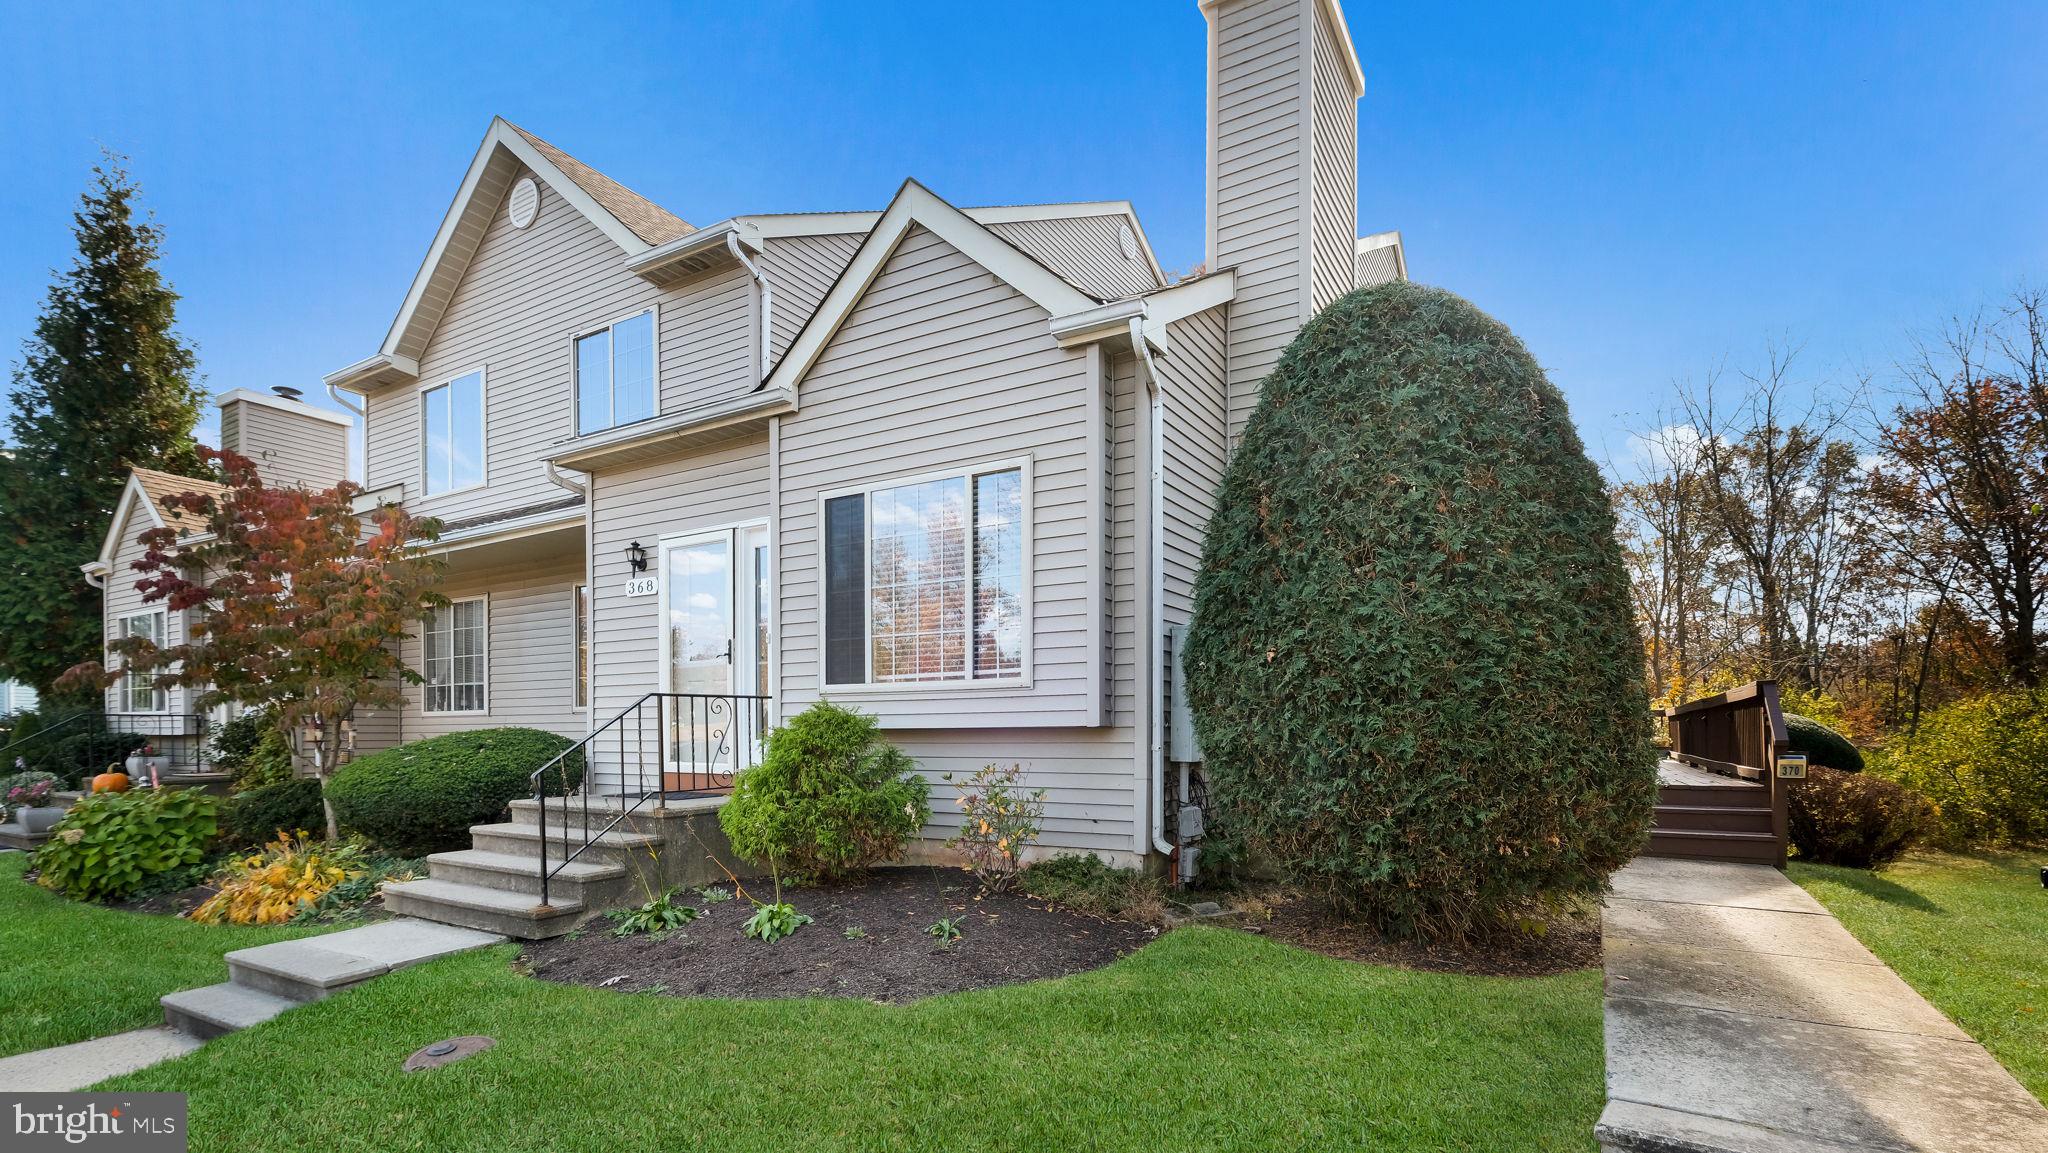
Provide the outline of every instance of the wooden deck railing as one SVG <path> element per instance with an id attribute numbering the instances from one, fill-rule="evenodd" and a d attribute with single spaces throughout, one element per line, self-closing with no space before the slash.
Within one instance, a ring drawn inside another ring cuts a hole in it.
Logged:
<path id="1" fill-rule="evenodd" d="M 1786 782 L 1777 777 L 1777 762 L 1790 746 L 1775 681 L 1759 681 L 1665 711 L 1672 758 L 1705 769 L 1754 781 L 1768 791 L 1774 833 L 1778 841 L 1778 867 L 1784 868 L 1787 831 Z"/>

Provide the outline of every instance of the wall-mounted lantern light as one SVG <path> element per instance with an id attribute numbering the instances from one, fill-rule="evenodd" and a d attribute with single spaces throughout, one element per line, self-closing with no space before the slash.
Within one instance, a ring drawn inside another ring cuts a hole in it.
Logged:
<path id="1" fill-rule="evenodd" d="M 631 569 L 635 572 L 644 572 L 647 567 L 647 554 L 645 549 L 637 540 L 627 545 L 626 552 Z"/>

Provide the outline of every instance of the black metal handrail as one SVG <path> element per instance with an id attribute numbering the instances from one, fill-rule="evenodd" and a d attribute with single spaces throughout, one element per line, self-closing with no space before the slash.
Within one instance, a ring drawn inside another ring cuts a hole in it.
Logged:
<path id="1" fill-rule="evenodd" d="M 207 750 L 208 722 L 204 715 L 180 713 L 109 713 L 90 708 L 78 710 L 51 724 L 0 747 L 0 771 L 12 771 L 17 756 L 41 744 L 70 736 L 91 734 L 105 741 L 92 741 L 82 763 L 66 766 L 73 772 L 88 776 L 99 767 L 99 760 L 109 748 L 120 747 L 124 755 L 132 749 L 121 737 L 152 738 L 150 743 L 167 738 L 179 740 L 179 746 L 166 746 L 158 751 L 170 761 L 172 768 L 204 773 L 208 762 Z M 182 746 L 189 739 L 189 749 Z"/>
<path id="2" fill-rule="evenodd" d="M 756 763 L 768 729 L 769 698 L 757 695 L 649 692 L 530 774 L 539 832 L 540 904 L 549 905 L 551 879 L 652 799 L 657 811 L 665 811 L 670 793 L 703 794 L 728 791 L 736 773 Z M 617 792 L 605 794 L 596 790 L 597 754 L 604 751 L 607 733 L 613 743 Z M 552 773 L 559 800 L 561 858 L 550 865 L 549 784 Z M 584 767 L 573 797 L 568 768 L 579 756 Z M 602 805 L 593 830 L 592 798 L 614 800 L 616 811 Z"/>

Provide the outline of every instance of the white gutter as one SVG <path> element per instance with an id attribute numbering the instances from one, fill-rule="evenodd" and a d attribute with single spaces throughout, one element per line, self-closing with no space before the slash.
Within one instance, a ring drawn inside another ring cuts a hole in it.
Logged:
<path id="1" fill-rule="evenodd" d="M 544 460 L 545 476 L 551 483 L 587 500 L 589 495 L 587 485 L 570 479 L 563 475 L 553 460 Z"/>
<path id="2" fill-rule="evenodd" d="M 1166 786 L 1163 712 L 1158 699 L 1162 668 L 1160 649 L 1163 639 L 1157 626 L 1163 601 L 1162 450 L 1162 400 L 1142 315 L 1128 321 L 1137 367 L 1143 377 L 1149 399 L 1146 508 L 1147 516 L 1147 568 L 1148 593 L 1140 622 L 1140 635 L 1146 639 L 1143 658 L 1139 663 L 1142 679 L 1138 699 L 1145 702 L 1146 748 L 1150 786 L 1149 831 L 1152 850 L 1170 856 L 1176 847 L 1165 839 Z"/>
<path id="3" fill-rule="evenodd" d="M 769 373 L 771 348 L 773 296 L 772 288 L 764 274 L 751 259 L 745 255 L 736 232 L 727 232 L 726 237 L 727 247 L 733 256 L 750 275 L 759 289 L 760 297 L 760 325 L 761 335 L 759 363 L 759 382 L 765 382 Z"/>
<path id="4" fill-rule="evenodd" d="M 104 591 L 106 587 L 104 580 L 107 573 L 103 571 L 99 562 L 95 561 L 82 565 L 80 569 L 89 585 L 94 588 Z"/>
<path id="5" fill-rule="evenodd" d="M 341 390 L 336 384 L 327 383 L 325 387 L 328 394 L 333 401 L 342 408 L 360 418 L 366 419 L 366 413 L 364 408 L 344 397 Z"/>

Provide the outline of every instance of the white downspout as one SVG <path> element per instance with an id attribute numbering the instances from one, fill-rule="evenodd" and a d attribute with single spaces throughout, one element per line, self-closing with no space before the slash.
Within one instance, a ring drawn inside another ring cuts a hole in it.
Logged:
<path id="1" fill-rule="evenodd" d="M 745 268 L 759 289 L 761 305 L 761 334 L 759 354 L 759 380 L 764 383 L 769 374 L 771 347 L 773 299 L 771 286 L 765 275 L 753 261 L 746 256 L 735 232 L 728 232 L 726 236 L 727 247 L 736 260 Z"/>
<path id="2" fill-rule="evenodd" d="M 552 460 L 547 460 L 544 464 L 546 478 L 552 483 L 580 497 L 588 499 L 587 484 L 570 479 L 561 472 Z"/>
<path id="3" fill-rule="evenodd" d="M 1144 334 L 1144 316 L 1131 318 L 1129 326 L 1136 362 L 1145 384 L 1148 398 L 1146 513 L 1147 537 L 1146 591 L 1138 622 L 1144 647 L 1139 667 L 1143 678 L 1138 699 L 1145 702 L 1146 746 L 1150 785 L 1149 826 L 1151 849 L 1164 855 L 1172 854 L 1176 847 L 1165 839 L 1165 761 L 1163 711 L 1159 706 L 1161 676 L 1159 614 L 1163 598 L 1162 461 L 1162 401 L 1150 349 Z"/>
<path id="4" fill-rule="evenodd" d="M 344 398 L 342 391 L 332 384 L 326 384 L 326 390 L 331 399 L 339 406 L 359 418 L 367 419 L 365 409 L 358 404 Z"/>

